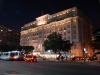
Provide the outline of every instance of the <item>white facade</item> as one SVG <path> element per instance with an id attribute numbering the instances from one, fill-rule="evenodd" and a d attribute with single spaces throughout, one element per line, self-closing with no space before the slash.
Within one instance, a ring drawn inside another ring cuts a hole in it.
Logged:
<path id="1" fill-rule="evenodd" d="M 71 54 L 77 56 L 81 56 L 83 55 L 83 51 L 82 51 L 84 47 L 87 49 L 88 53 L 92 54 L 89 44 L 91 40 L 92 30 L 91 32 L 92 28 L 92 25 L 86 21 L 89 21 L 83 17 L 80 17 L 84 15 L 83 14 L 81 15 L 77 15 L 80 14 L 77 8 L 75 7 L 73 8 L 71 8 L 57 13 L 52 15 L 47 14 L 39 17 L 35 19 L 37 20 L 30 23 L 24 25 L 21 29 L 22 29 L 21 32 L 20 45 L 25 46 L 34 46 L 35 50 L 38 51 L 43 51 L 45 50 L 43 46 L 42 45 L 44 41 L 47 37 L 47 36 L 53 32 L 56 32 L 61 34 L 64 40 L 70 40 L 70 42 L 74 42 L 74 44 L 71 49 Z"/>

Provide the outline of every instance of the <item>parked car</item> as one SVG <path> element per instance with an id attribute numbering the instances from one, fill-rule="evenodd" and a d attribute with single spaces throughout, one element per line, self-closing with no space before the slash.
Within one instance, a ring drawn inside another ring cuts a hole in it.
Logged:
<path id="1" fill-rule="evenodd" d="M 91 61 L 98 60 L 98 58 L 96 57 L 89 57 L 87 58 L 86 59 L 86 60 Z"/>
<path id="2" fill-rule="evenodd" d="M 73 57 L 72 60 L 82 60 L 84 58 L 80 57 Z"/>
<path id="3" fill-rule="evenodd" d="M 33 62 L 37 62 L 37 57 L 32 55 L 27 55 L 29 56 L 25 56 L 24 59 L 27 63 L 27 61 Z"/>

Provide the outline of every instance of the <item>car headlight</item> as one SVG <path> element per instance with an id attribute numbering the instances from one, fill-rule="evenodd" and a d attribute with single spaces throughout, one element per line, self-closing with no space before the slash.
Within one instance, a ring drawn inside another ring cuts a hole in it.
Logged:
<path id="1" fill-rule="evenodd" d="M 18 57 L 14 56 L 15 59 Z"/>

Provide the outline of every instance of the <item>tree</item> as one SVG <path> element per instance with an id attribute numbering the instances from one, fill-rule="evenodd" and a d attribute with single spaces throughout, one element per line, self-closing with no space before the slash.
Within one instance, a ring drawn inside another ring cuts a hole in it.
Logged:
<path id="1" fill-rule="evenodd" d="M 32 46 L 20 46 L 19 50 L 20 49 L 21 50 L 25 50 L 26 55 L 27 54 L 33 50 L 34 50 L 34 47 Z"/>
<path id="2" fill-rule="evenodd" d="M 96 35 L 94 40 L 91 41 L 90 45 L 92 46 L 93 50 L 100 50 L 100 35 Z"/>
<path id="3" fill-rule="evenodd" d="M 63 42 L 63 49 L 62 47 L 63 51 L 69 52 L 70 49 L 71 51 L 71 46 L 73 46 L 73 43 L 69 43 L 71 42 L 68 40 L 64 41 Z"/>
<path id="4" fill-rule="evenodd" d="M 0 45 L 0 49 L 2 52 L 6 52 L 14 50 L 18 50 L 17 49 L 18 46 L 14 45 Z"/>
<path id="5" fill-rule="evenodd" d="M 72 43 L 71 44 L 69 40 L 65 41 L 63 40 L 61 34 L 54 32 L 48 36 L 47 39 L 46 41 L 45 39 L 43 46 L 45 47 L 45 51 L 46 50 L 52 49 L 55 53 L 58 52 L 60 53 L 60 51 L 66 51 L 67 52 L 71 49 Z"/>
<path id="6" fill-rule="evenodd" d="M 0 51 L 2 52 L 6 52 L 15 50 L 22 51 L 20 50 L 25 50 L 25 52 L 26 54 L 32 51 L 33 49 L 34 51 L 34 47 L 32 46 L 26 46 L 14 45 L 0 45 Z"/>
<path id="7" fill-rule="evenodd" d="M 59 53 L 62 48 L 62 44 L 63 42 L 61 34 L 54 32 L 48 36 L 47 39 L 46 41 L 45 39 L 43 46 L 45 47 L 45 51 L 46 50 L 52 49 L 55 53 L 59 51 Z"/>

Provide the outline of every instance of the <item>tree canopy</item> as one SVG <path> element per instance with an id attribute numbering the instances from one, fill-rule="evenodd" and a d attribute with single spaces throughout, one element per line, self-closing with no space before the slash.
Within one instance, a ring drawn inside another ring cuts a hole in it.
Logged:
<path id="1" fill-rule="evenodd" d="M 49 50 L 50 49 L 54 51 L 55 53 L 58 52 L 62 51 L 66 51 L 70 50 L 71 46 L 70 41 L 66 40 L 68 41 L 64 41 L 62 38 L 61 34 L 54 32 L 52 34 L 48 35 L 47 39 L 44 41 L 43 45 L 45 48 L 45 50 Z"/>
<path id="2" fill-rule="evenodd" d="M 17 45 L 19 46 L 15 45 L 0 45 L 0 51 L 3 52 L 11 51 L 15 50 L 22 51 L 20 50 L 25 50 L 25 52 L 26 54 L 35 49 L 34 48 L 33 46 L 23 46 Z"/>
<path id="3" fill-rule="evenodd" d="M 90 45 L 92 46 L 93 50 L 100 50 L 100 33 L 98 36 L 97 33 L 93 41 L 91 41 Z"/>

